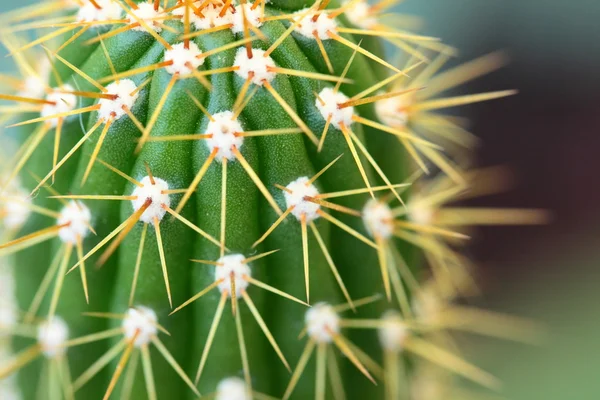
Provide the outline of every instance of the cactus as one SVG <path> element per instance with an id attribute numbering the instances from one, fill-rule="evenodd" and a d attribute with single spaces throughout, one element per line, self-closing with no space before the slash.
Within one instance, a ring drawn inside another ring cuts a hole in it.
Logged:
<path id="1" fill-rule="evenodd" d="M 467 238 L 466 225 L 544 222 L 545 214 L 536 210 L 475 210 L 451 205 L 465 196 L 503 189 L 497 170 L 466 170 L 465 156 L 474 139 L 455 118 L 437 112 L 446 108 L 513 95 L 513 90 L 455 97 L 438 96 L 447 89 L 494 70 L 504 62 L 496 53 L 448 72 L 438 73 L 453 50 L 434 38 L 411 33 L 385 21 L 385 13 L 394 2 L 279 0 L 186 0 L 182 1 L 50 0 L 0 17 L 6 27 L 1 37 L 23 75 L 6 79 L 4 113 L 10 124 L 1 141 L 19 143 L 2 167 L 0 211 L 5 231 L 0 256 L 12 265 L 12 274 L 6 273 L 0 329 L 11 336 L 14 354 L 0 365 L 0 384 L 25 399 L 194 398 L 211 393 L 216 399 L 311 398 L 429 398 L 418 389 L 425 370 L 445 390 L 453 390 L 448 377 L 459 375 L 494 389 L 499 382 L 459 356 L 442 332 L 456 328 L 521 340 L 531 334 L 524 321 L 456 306 L 451 301 L 474 290 L 469 262 L 456 249 Z M 404 67 L 385 60 L 384 40 L 409 56 Z M 16 36 L 27 29 L 45 29 L 34 41 Z M 421 268 L 424 258 L 432 267 L 433 275 Z"/>

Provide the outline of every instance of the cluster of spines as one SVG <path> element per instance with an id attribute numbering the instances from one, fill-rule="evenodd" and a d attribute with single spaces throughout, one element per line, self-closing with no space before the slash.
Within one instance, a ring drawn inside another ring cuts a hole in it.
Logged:
<path id="1" fill-rule="evenodd" d="M 449 301 L 456 294 L 456 279 L 469 275 L 460 269 L 464 261 L 444 239 L 468 239 L 452 227 L 482 223 L 538 223 L 545 217 L 531 210 L 477 210 L 443 207 L 464 195 L 470 177 L 443 155 L 437 139 L 450 139 L 465 147 L 473 140 L 457 119 L 436 113 L 440 109 L 503 97 L 514 92 L 507 91 L 438 99 L 431 99 L 446 89 L 497 68 L 502 59 L 496 54 L 435 77 L 451 51 L 435 39 L 390 29 L 377 21 L 377 14 L 395 2 L 385 1 L 365 9 L 364 1 L 350 1 L 338 9 L 326 9 L 328 1 L 317 2 L 311 7 L 292 14 L 266 15 L 264 1 L 235 4 L 231 1 L 179 1 L 173 8 L 158 1 L 124 4 L 110 0 L 90 0 L 83 2 L 66 2 L 79 10 L 73 16 L 59 17 L 52 21 L 28 22 L 15 26 L 13 31 L 62 26 L 25 46 L 8 48 L 26 74 L 24 82 L 12 82 L 21 90 L 0 97 L 24 105 L 5 110 L 9 116 L 28 111 L 39 112 L 41 116 L 12 125 L 40 124 L 19 151 L 1 188 L 5 226 L 18 229 L 30 211 L 57 219 L 54 226 L 0 245 L 3 256 L 57 236 L 64 242 L 26 315 L 26 325 L 31 323 L 52 280 L 57 277 L 49 313 L 38 329 L 38 343 L 0 371 L 1 378 L 41 353 L 50 359 L 64 355 L 65 348 L 123 334 L 124 339 L 74 382 L 73 388 L 81 387 L 99 368 L 124 351 L 105 397 L 109 397 L 134 348 L 140 348 L 149 393 L 153 393 L 147 346 L 152 342 L 195 392 L 196 388 L 156 336 L 162 330 L 152 310 L 135 306 L 122 316 L 99 314 L 93 316 L 123 318 L 123 327 L 87 337 L 69 340 L 64 322 L 54 315 L 65 274 L 78 268 L 87 298 L 86 260 L 106 246 L 99 262 L 103 264 L 140 220 L 144 225 L 134 277 L 139 270 L 147 225 L 152 224 L 156 232 L 167 296 L 171 304 L 168 270 L 163 253 L 159 222 L 169 214 L 220 248 L 220 260 L 195 260 L 216 266 L 215 282 L 173 312 L 217 288 L 222 294 L 196 378 L 198 383 L 225 302 L 229 298 L 235 316 L 238 298 L 244 300 L 285 365 L 290 367 L 245 290 L 250 283 L 299 303 L 305 302 L 252 278 L 248 264 L 260 256 L 229 255 L 225 240 L 227 163 L 239 162 L 280 217 L 254 245 L 261 243 L 285 218 L 295 218 L 301 226 L 307 306 L 310 301 L 308 239 L 308 229 L 312 231 L 348 303 L 340 307 L 318 303 L 306 312 L 306 331 L 309 341 L 284 397 L 289 397 L 313 349 L 317 348 L 317 397 L 324 398 L 326 369 L 336 371 L 326 345 L 331 342 L 369 378 L 380 369 L 372 359 L 341 336 L 341 328 L 366 327 L 379 330 L 383 349 L 394 354 L 406 349 L 488 386 L 497 385 L 494 379 L 464 361 L 409 334 L 412 330 L 419 331 L 422 323 L 411 308 L 403 283 L 416 295 L 422 291 L 390 241 L 398 237 L 422 248 L 434 268 L 436 286 L 443 287 Z M 277 186 L 283 193 L 287 208 L 282 211 L 241 152 L 245 136 L 304 134 L 321 152 L 331 125 L 341 131 L 366 187 L 335 193 L 320 193 L 314 183 L 336 160 L 313 177 L 303 177 Z M 140 130 L 138 151 L 149 141 L 202 140 L 212 152 L 188 188 L 170 188 L 168 182 L 153 176 L 150 164 L 144 179 L 137 180 L 97 158 L 104 138 L 114 121 L 129 117 Z M 381 321 L 344 320 L 338 313 L 375 299 L 352 300 L 313 221 L 323 217 L 376 250 L 387 299 L 397 298 L 402 314 L 386 314 Z M 208 76 L 233 72 L 245 80 L 232 110 L 211 115 L 198 100 L 192 99 L 210 121 L 206 133 L 156 138 L 149 136 L 175 83 L 181 79 L 196 79 L 210 91 Z M 103 40 L 129 30 L 144 31 L 166 47 L 162 62 L 118 74 L 105 50 L 112 76 L 96 81 L 58 54 L 86 32 L 99 26 L 114 27 L 90 40 L 104 46 Z M 429 161 L 446 173 L 412 195 L 405 205 L 400 193 L 416 179 L 393 185 L 352 129 L 352 124 L 362 124 L 395 135 L 424 172 L 429 172 Z M 59 195 L 48 184 L 60 168 L 100 128 L 101 133 L 82 180 L 83 185 L 92 168 L 100 164 L 137 186 L 131 195 Z M 221 162 L 223 174 L 221 229 L 219 239 L 212 236 L 179 214 L 213 162 Z M 336 85 L 315 94 L 315 105 L 326 125 L 319 139 L 270 84 L 277 73 L 332 82 Z M 14 188 L 18 175 L 24 171 L 28 158 L 53 128 L 56 133 L 52 168 L 31 194 L 44 189 L 65 205 L 60 213 L 33 205 L 30 195 Z M 269 55 L 293 32 L 316 41 L 331 75 L 279 68 Z M 265 88 L 297 124 L 297 128 L 245 132 L 237 118 L 259 88 Z M 49 72 L 55 71 L 58 62 L 95 87 L 98 92 L 81 92 L 57 79 L 58 85 L 41 91 L 47 81 L 27 63 L 22 53 L 76 29 L 76 33 L 53 52 L 43 47 L 51 57 Z M 96 200 L 131 200 L 133 212 L 126 220 L 85 255 L 82 249 L 82 240 L 93 231 L 91 215 L 84 202 Z M 173 76 L 155 110 L 144 127 L 132 112 L 139 92 L 149 81 L 137 85 L 128 78 L 161 68 Z M 344 95 L 340 89 L 355 55 L 360 53 L 394 74 L 352 98 Z M 342 36 L 346 33 L 387 39 L 413 56 L 402 70 Z M 96 111 L 98 121 L 61 160 L 58 155 L 61 128 L 66 118 Z M 190 39 L 201 35 L 230 29 L 244 38 L 217 49 L 204 52 Z M 355 52 L 341 76 L 335 76 L 323 41 L 335 40 Z M 259 27 L 270 20 L 287 20 L 290 28 L 266 50 L 252 48 L 252 41 L 265 39 Z M 238 47 L 234 65 L 217 70 L 199 70 L 207 57 Z M 372 198 L 362 210 L 354 210 L 332 203 L 330 199 L 369 192 Z M 368 238 L 337 219 L 325 210 L 330 209 L 363 219 Z M 183 21 L 180 44 L 170 45 L 158 33 L 174 29 L 165 22 L 175 19 Z M 353 107 L 374 102 L 380 122 L 358 116 Z M 30 8 L 12 20 L 48 16 L 52 8 Z M 372 186 L 362 162 L 366 160 L 386 185 Z M 441 51 L 441 55 L 432 61 L 410 44 Z M 335 19 L 343 13 L 361 29 L 340 27 Z M 242 349 L 246 390 L 251 397 L 249 365 Z M 98 99 L 96 105 L 78 108 L 78 98 Z M 333 372 L 332 383 L 337 399 L 344 396 Z M 370 12 L 364 27 L 355 16 L 363 10 Z M 182 200 L 172 209 L 170 195 L 183 194 Z M 428 131 L 432 141 L 421 138 L 412 128 Z M 68 261 L 75 250 L 80 261 L 69 268 Z M 388 378 L 390 399 L 399 391 Z M 130 296 L 130 306 L 134 304 L 136 278 Z M 424 65 L 414 79 L 406 75 Z M 390 196 L 376 197 L 382 191 L 390 191 Z M 392 362 L 382 374 L 395 370 Z M 395 208 L 389 205 L 395 198 L 400 204 Z"/>

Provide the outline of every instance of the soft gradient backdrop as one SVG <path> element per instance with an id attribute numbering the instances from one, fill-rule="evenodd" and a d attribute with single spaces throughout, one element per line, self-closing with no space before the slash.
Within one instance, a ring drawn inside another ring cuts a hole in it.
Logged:
<path id="1" fill-rule="evenodd" d="M 600 0 L 407 0 L 397 7 L 397 11 L 418 16 L 425 22 L 422 32 L 440 37 L 461 50 L 460 62 L 500 49 L 506 50 L 512 59 L 511 66 L 470 84 L 468 91 L 478 91 L 514 88 L 521 90 L 518 97 L 467 107 L 462 113 L 473 119 L 473 131 L 484 140 L 477 157 L 481 166 L 503 164 L 515 169 L 519 177 L 518 186 L 510 193 L 480 200 L 476 204 L 489 206 L 542 207 L 552 210 L 554 217 L 553 225 L 536 228 L 487 228 L 479 230 L 469 249 L 480 266 L 480 278 L 486 295 L 476 305 L 536 319 L 545 325 L 549 338 L 539 347 L 510 344 L 468 336 L 461 338 L 465 351 L 505 383 L 503 396 L 513 400 L 599 400 L 600 394 L 600 187 L 597 180 L 600 169 Z M 0 11 L 35 2 L 1 0 Z M 0 59 L 0 71 L 13 67 L 8 59 Z"/>

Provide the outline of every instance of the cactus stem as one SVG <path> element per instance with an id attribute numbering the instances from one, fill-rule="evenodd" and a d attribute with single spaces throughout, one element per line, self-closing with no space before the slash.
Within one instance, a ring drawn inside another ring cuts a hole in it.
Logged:
<path id="1" fill-rule="evenodd" d="M 132 308 L 135 295 L 141 264 L 146 235 L 147 233 L 148 224 L 143 224 L 142 232 L 140 238 L 140 242 L 136 259 L 136 262 L 134 270 L 134 274 L 131 287 L 129 301 L 129 306 Z"/>
<path id="2" fill-rule="evenodd" d="M 228 295 L 224 290 L 221 295 L 219 303 L 216 310 L 215 315 L 211 324 L 209 332 L 204 348 L 194 382 L 196 386 L 200 380 L 209 353 L 212 346 L 212 343 L 223 312 Z"/>
<path id="3" fill-rule="evenodd" d="M 315 397 L 316 400 L 325 400 L 326 388 L 326 370 L 325 370 L 327 359 L 327 347 L 325 343 L 319 343 L 317 347 L 317 361 L 316 374 Z"/>
<path id="4" fill-rule="evenodd" d="M 309 360 L 316 345 L 315 340 L 314 342 L 311 338 L 306 345 L 301 355 L 298 363 L 294 371 L 285 393 L 281 400 L 288 400 L 295 388 Z"/>
<path id="5" fill-rule="evenodd" d="M 247 292 L 243 291 L 242 296 L 248 306 L 256 321 L 259 325 L 261 329 L 287 370 L 291 372 L 291 369 L 286 359 L 269 329 L 264 321 L 261 316 L 259 312 L 251 298 Z"/>
<path id="6" fill-rule="evenodd" d="M 21 368 L 37 358 L 42 352 L 41 346 L 37 344 L 28 348 L 17 355 L 8 363 L 0 368 L 0 379 L 4 379 L 20 369 Z"/>
<path id="7" fill-rule="evenodd" d="M 155 109 L 146 126 L 146 129 L 144 130 L 136 148 L 136 153 L 139 153 L 149 137 L 152 130 L 157 121 L 160 114 L 175 84 L 179 78 L 179 74 L 175 73 L 172 77 L 164 91 Z"/>
<path id="8" fill-rule="evenodd" d="M 231 149 L 236 158 L 244 168 L 246 172 L 263 195 L 267 200 L 271 206 L 278 214 L 282 214 L 281 210 L 270 193 L 267 189 L 264 184 L 260 178 L 253 169 L 251 165 L 247 161 L 240 151 L 235 146 Z"/>
<path id="9" fill-rule="evenodd" d="M 65 346 L 72 346 L 90 343 L 118 335 L 123 334 L 124 338 L 111 348 L 75 380 L 72 388 L 76 391 L 82 387 L 123 351 L 120 359 L 106 392 L 107 397 L 113 390 L 122 373 L 129 358 L 138 354 L 133 352 L 139 349 L 142 353 L 144 372 L 147 387 L 154 387 L 148 350 L 148 346 L 151 342 L 158 350 L 167 362 L 196 395 L 200 395 L 190 380 L 157 336 L 158 331 L 169 334 L 158 322 L 157 317 L 153 310 L 146 307 L 139 307 L 131 308 L 124 314 L 102 313 L 84 313 L 84 315 L 103 318 L 118 319 L 122 320 L 122 327 L 86 336 L 65 342 Z M 149 377 L 153 381 L 148 381 Z"/>
<path id="10" fill-rule="evenodd" d="M 372 198 L 375 198 L 375 196 L 363 165 L 353 142 L 354 133 L 346 126 L 344 122 L 341 122 L 339 126 L 347 143 L 347 144 L 361 175 L 364 182 L 369 191 Z M 364 153 L 369 154 L 365 151 Z"/>
<path id="11" fill-rule="evenodd" d="M 281 96 L 271 85 L 268 81 L 263 81 L 264 86 L 270 93 L 273 97 L 292 119 L 298 126 L 308 137 L 315 145 L 318 145 L 319 141 L 314 134 L 302 119 L 298 115 L 287 103 Z"/>
<path id="12" fill-rule="evenodd" d="M 336 280 L 343 294 L 353 311 L 356 311 L 356 309 L 348 291 L 343 281 L 335 264 L 331 255 L 324 242 L 322 237 L 317 228 L 314 222 L 310 222 L 310 227 L 317 241 Z"/>
<path id="13" fill-rule="evenodd" d="M 111 379 L 108 387 L 102 400 L 108 400 L 110 397 L 124 369 L 130 357 L 133 350 L 136 339 L 139 333 L 139 330 L 132 339 L 130 339 L 119 361 Z"/>
<path id="14" fill-rule="evenodd" d="M 152 370 L 152 364 L 148 345 L 141 346 L 142 365 L 144 376 L 147 393 L 150 400 L 156 400 L 157 396 L 154 378 Z M 130 370 L 133 371 L 133 369 Z"/>
<path id="15" fill-rule="evenodd" d="M 48 313 L 48 320 L 51 321 L 54 317 L 58 303 L 59 298 L 62 290 L 65 275 L 70 258 L 72 253 L 73 247 L 72 243 L 67 243 L 60 264 L 60 266 L 57 272 L 56 280 L 54 290 L 52 296 L 50 305 Z"/>
<path id="16" fill-rule="evenodd" d="M 316 345 L 318 345 L 317 358 L 321 358 L 320 362 L 324 363 L 323 359 L 324 357 L 323 352 L 330 348 L 329 344 L 333 343 L 355 366 L 362 374 L 375 384 L 377 384 L 360 359 L 364 354 L 342 336 L 340 332 L 342 323 L 338 313 L 351 305 L 347 304 L 341 306 L 332 306 L 326 303 L 318 303 L 308 310 L 305 315 L 305 321 L 306 327 L 303 332 L 307 333 L 309 338 L 288 386 L 282 399 L 288 399 L 291 395 L 302 374 L 307 363 Z M 369 298 L 358 300 L 355 305 L 365 305 L 379 298 Z M 320 379 L 324 379 L 324 372 L 317 368 L 318 373 L 323 375 L 321 378 L 317 377 L 317 383 Z"/>
<path id="17" fill-rule="evenodd" d="M 66 223 L 62 225 L 55 225 L 32 233 L 25 236 L 21 237 L 0 245 L 0 250 L 8 249 L 8 252 L 2 252 L 3 256 L 22 249 L 27 248 L 41 242 L 52 238 L 58 236 L 59 230 L 63 228 L 68 227 L 69 223 Z"/>

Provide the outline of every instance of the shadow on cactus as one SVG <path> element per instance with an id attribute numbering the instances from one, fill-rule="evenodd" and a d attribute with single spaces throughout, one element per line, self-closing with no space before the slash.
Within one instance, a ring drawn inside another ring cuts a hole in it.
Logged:
<path id="1" fill-rule="evenodd" d="M 497 171 L 466 171 L 464 161 L 474 140 L 461 119 L 442 113 L 444 109 L 514 94 L 508 91 L 444 98 L 443 91 L 500 67 L 503 56 L 492 55 L 447 72 L 438 73 L 453 51 L 435 38 L 410 33 L 384 21 L 394 0 L 370 6 L 365 1 L 193 0 L 179 1 L 53 0 L 3 15 L 2 39 L 22 75 L 2 77 L 3 120 L 11 125 L 4 131 L 0 213 L 3 223 L 2 260 L 1 345 L 14 351 L 0 365 L 1 398 L 103 399 L 211 397 L 222 400 L 245 399 L 446 398 L 467 392 L 452 377 L 461 376 L 493 390 L 499 386 L 495 378 L 460 357 L 446 332 L 456 329 L 517 340 L 534 339 L 535 327 L 518 319 L 453 305 L 454 300 L 475 290 L 470 263 L 458 251 L 469 235 L 463 227 L 480 224 L 529 224 L 545 222 L 546 216 L 538 210 L 469 209 L 454 205 L 462 198 L 504 189 Z M 382 41 L 388 41 L 410 57 L 402 67 L 386 61 Z M 426 259 L 433 273 L 420 269 Z"/>

